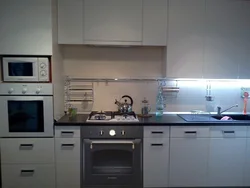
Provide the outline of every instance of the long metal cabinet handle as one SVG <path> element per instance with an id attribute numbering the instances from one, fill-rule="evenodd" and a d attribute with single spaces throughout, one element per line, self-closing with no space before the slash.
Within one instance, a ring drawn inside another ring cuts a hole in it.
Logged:
<path id="1" fill-rule="evenodd" d="M 21 175 L 24 176 L 33 176 L 35 172 L 35 170 L 31 169 L 33 170 L 21 170 Z"/>
<path id="2" fill-rule="evenodd" d="M 89 141 L 91 142 L 90 145 L 90 149 L 93 149 L 93 144 L 130 144 L 132 145 L 132 149 L 135 149 L 135 143 L 134 141 L 120 140 L 122 141 L 115 140 L 117 141 L 110 140 L 104 141 L 100 140 L 97 140 L 93 141 Z"/>
<path id="3" fill-rule="evenodd" d="M 24 150 L 25 148 L 26 150 L 29 149 L 29 150 L 33 149 L 34 145 L 32 144 L 20 144 L 20 147 L 19 148 Z"/>

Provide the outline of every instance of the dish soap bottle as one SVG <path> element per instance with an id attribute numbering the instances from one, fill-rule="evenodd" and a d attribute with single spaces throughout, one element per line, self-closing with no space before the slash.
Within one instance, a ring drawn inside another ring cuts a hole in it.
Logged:
<path id="1" fill-rule="evenodd" d="M 158 91 L 156 99 L 156 116 L 161 117 L 163 115 L 164 109 L 164 101 L 162 92 L 162 88 L 160 85 L 158 88 Z"/>

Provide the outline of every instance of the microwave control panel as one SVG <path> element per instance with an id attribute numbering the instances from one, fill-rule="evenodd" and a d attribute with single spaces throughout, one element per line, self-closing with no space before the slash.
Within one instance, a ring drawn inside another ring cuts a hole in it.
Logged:
<path id="1" fill-rule="evenodd" d="M 49 70 L 50 72 L 49 59 L 47 58 L 38 58 L 38 69 L 39 81 L 49 81 L 49 77 L 50 75 Z"/>

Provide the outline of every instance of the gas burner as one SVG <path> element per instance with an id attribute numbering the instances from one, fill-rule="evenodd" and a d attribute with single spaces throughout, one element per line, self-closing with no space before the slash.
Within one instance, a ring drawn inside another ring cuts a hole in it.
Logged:
<path id="1" fill-rule="evenodd" d="M 112 116 L 113 115 L 112 117 L 115 118 L 117 116 L 122 116 L 126 118 L 130 116 L 134 116 L 132 117 L 137 118 L 135 112 L 131 111 L 133 112 L 122 113 L 124 112 L 113 112 Z"/>
<path id="2" fill-rule="evenodd" d="M 123 113 L 119 112 L 103 111 L 105 112 L 92 111 L 90 114 L 88 120 L 87 118 L 87 122 L 139 122 L 139 121 L 135 113 L 136 112 Z"/>

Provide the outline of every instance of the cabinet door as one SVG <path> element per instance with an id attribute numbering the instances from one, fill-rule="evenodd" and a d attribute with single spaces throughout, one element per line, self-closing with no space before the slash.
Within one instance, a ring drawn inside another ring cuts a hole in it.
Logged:
<path id="1" fill-rule="evenodd" d="M 239 65 L 242 63 L 247 61 L 246 47 L 247 43 L 244 34 L 246 31 L 244 28 L 246 23 L 243 21 L 244 17 L 243 5 L 244 1 L 222 0 L 208 0 L 206 4 L 206 35 L 205 39 L 204 70 L 204 77 L 207 78 L 230 79 L 234 79 L 238 78 L 239 74 Z"/>
<path id="2" fill-rule="evenodd" d="M 0 54 L 29 55 L 52 55 L 52 27 L 51 4 L 51 0 L 1 0 L 0 3 Z"/>
<path id="3" fill-rule="evenodd" d="M 169 138 L 163 138 L 159 139 L 155 138 L 145 138 L 144 141 L 144 148 L 143 155 L 144 161 L 143 159 L 144 166 L 143 164 L 144 187 L 168 187 L 168 181 L 169 161 Z"/>
<path id="4" fill-rule="evenodd" d="M 58 0 L 58 43 L 61 44 L 83 44 L 83 0 Z"/>
<path id="5" fill-rule="evenodd" d="M 81 180 L 80 175 L 81 177 L 80 168 L 81 170 L 81 165 L 80 161 L 78 162 L 74 162 L 60 163 L 56 163 L 56 180 L 57 188 L 62 188 L 80 188 Z"/>
<path id="6" fill-rule="evenodd" d="M 211 138 L 210 143 L 209 162 L 208 166 L 209 166 L 208 174 L 209 182 L 209 186 L 243 186 L 244 165 L 245 161 L 246 149 L 246 138 Z"/>
<path id="7" fill-rule="evenodd" d="M 143 45 L 148 46 L 166 46 L 167 36 L 167 12 L 168 0 L 144 0 L 143 3 Z"/>
<path id="8" fill-rule="evenodd" d="M 245 42 L 247 46 L 246 52 L 247 56 L 247 57 L 246 61 L 240 62 L 239 69 L 239 78 L 244 79 L 250 79 L 250 31 L 250 1 L 243 1 L 243 17 L 241 22 L 243 25 L 244 29 L 242 30 L 244 38 L 245 38 Z"/>
<path id="9" fill-rule="evenodd" d="M 205 15 L 205 0 L 169 0 L 169 18 L 168 33 L 167 56 L 167 77 L 184 78 L 202 78 L 203 60 L 204 43 Z"/>
<path id="10" fill-rule="evenodd" d="M 247 139 L 247 144 L 246 159 L 245 167 L 244 176 L 244 186 L 250 186 L 250 138 Z"/>
<path id="11" fill-rule="evenodd" d="M 209 138 L 171 138 L 170 143 L 170 177 L 169 181 L 170 183 L 170 187 L 186 187 L 207 186 L 207 166 L 208 160 L 209 142 Z"/>
<path id="12" fill-rule="evenodd" d="M 84 0 L 84 37 L 85 43 L 108 44 L 110 41 L 110 44 L 118 44 L 123 42 L 127 43 L 139 42 L 141 42 L 136 44 L 141 44 L 142 38 L 142 0 Z"/>

